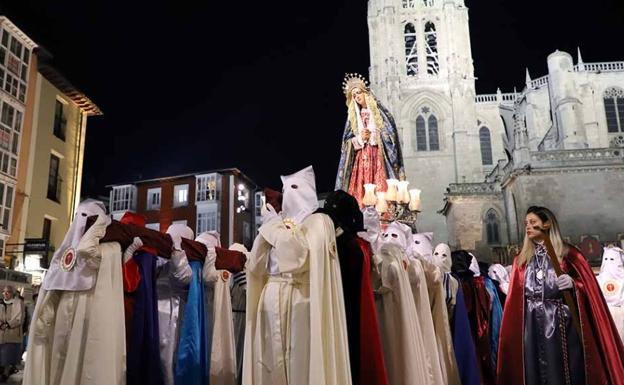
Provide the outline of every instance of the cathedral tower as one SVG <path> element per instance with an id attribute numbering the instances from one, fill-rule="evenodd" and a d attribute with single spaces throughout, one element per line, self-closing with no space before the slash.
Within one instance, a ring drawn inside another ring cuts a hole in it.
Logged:
<path id="1" fill-rule="evenodd" d="M 480 153 L 479 130 L 475 99 L 475 81 L 468 22 L 468 10 L 462 0 L 369 0 L 368 12 L 369 39 L 371 59 L 370 76 L 372 89 L 378 97 L 390 110 L 397 122 L 401 138 L 407 177 L 412 187 L 421 188 L 423 203 L 418 225 L 420 231 L 433 231 L 436 241 L 447 241 L 446 218 L 436 212 L 443 207 L 444 192 L 450 183 L 482 182 L 484 174 Z"/>

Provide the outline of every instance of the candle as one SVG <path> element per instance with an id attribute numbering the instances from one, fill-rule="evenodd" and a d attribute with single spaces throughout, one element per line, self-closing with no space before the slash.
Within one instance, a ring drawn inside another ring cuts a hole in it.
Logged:
<path id="1" fill-rule="evenodd" d="M 387 182 L 387 187 L 388 185 L 387 191 L 385 197 L 387 201 L 392 201 L 392 202 L 397 200 L 397 188 L 398 180 L 394 179 L 388 179 Z"/>
<path id="2" fill-rule="evenodd" d="M 380 214 L 386 213 L 388 209 L 385 196 L 387 194 L 384 192 L 378 192 L 376 193 L 377 197 L 376 211 Z"/>
<path id="3" fill-rule="evenodd" d="M 374 184 L 364 184 L 365 192 L 365 194 L 363 198 L 363 204 L 366 206 L 373 206 L 377 203 L 377 199 L 375 195 L 375 191 L 376 185 Z"/>
<path id="4" fill-rule="evenodd" d="M 411 199 L 409 203 L 409 209 L 412 211 L 416 211 L 420 210 L 421 201 L 420 198 L 421 190 L 417 189 L 410 189 L 409 192 Z"/>
<path id="5" fill-rule="evenodd" d="M 400 203 L 409 203 L 410 201 L 410 197 L 408 192 L 408 188 L 409 182 L 407 181 L 400 181 L 398 182 L 398 186 L 397 201 Z"/>

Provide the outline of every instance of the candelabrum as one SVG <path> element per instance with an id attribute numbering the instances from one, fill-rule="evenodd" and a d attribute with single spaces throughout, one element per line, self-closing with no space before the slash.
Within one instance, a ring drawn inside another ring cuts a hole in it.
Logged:
<path id="1" fill-rule="evenodd" d="M 363 198 L 364 205 L 369 206 L 374 206 L 380 216 L 381 223 L 387 224 L 395 221 L 406 224 L 411 227 L 413 232 L 417 232 L 416 223 L 421 203 L 420 196 L 421 190 L 417 189 L 408 189 L 409 181 L 399 181 L 395 179 L 387 179 L 387 191 L 383 191 L 375 192 L 376 184 L 364 184 L 365 194 Z"/>

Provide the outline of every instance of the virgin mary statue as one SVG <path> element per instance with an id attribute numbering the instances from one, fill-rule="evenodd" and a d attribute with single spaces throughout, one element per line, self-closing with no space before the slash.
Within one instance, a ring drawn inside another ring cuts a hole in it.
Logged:
<path id="1" fill-rule="evenodd" d="M 358 74 L 346 74 L 343 84 L 343 90 L 346 96 L 346 103 L 348 107 L 348 115 L 343 136 L 341 154 L 336 181 L 336 190 L 341 189 L 354 196 L 361 207 L 364 194 L 364 184 L 376 184 L 376 191 L 387 191 L 386 179 L 394 179 L 405 180 L 405 175 L 401 149 L 396 125 L 393 118 L 388 111 L 375 97 L 369 89 L 364 78 Z"/>

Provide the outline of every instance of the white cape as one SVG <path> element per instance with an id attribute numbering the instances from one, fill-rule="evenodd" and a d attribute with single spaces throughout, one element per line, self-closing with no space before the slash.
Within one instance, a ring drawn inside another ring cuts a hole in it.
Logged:
<path id="1" fill-rule="evenodd" d="M 287 228 L 278 217 L 263 225 L 253 247 L 247 267 L 247 299 L 243 385 L 320 384 L 329 385 L 350 385 L 351 381 L 344 302 L 339 264 L 337 257 L 334 225 L 330 218 L 323 214 L 313 214 L 292 229 Z M 279 275 L 269 277 L 266 270 L 270 252 L 276 260 Z"/>
<path id="2" fill-rule="evenodd" d="M 433 384 L 433 378 L 420 324 L 411 288 L 407 270 L 409 263 L 398 245 L 382 245 L 375 260 L 381 260 L 381 286 L 377 289 L 378 297 L 378 314 L 380 322 L 380 329 L 384 351 L 384 356 L 390 385 Z"/>
<path id="3" fill-rule="evenodd" d="M 118 243 L 98 244 L 106 229 L 107 217 L 101 214 L 95 223 L 83 236 L 77 248 L 77 258 L 84 258 L 88 264 L 99 265 L 95 286 L 88 291 L 79 291 L 41 290 L 30 325 L 30 337 L 27 357 L 23 380 L 23 385 L 125 385 L 126 355 L 124 309 L 121 267 L 121 249 Z"/>

